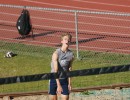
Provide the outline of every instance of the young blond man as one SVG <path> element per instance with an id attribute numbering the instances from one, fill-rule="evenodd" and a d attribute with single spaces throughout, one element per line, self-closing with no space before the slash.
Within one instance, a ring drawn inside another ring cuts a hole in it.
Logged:
<path id="1" fill-rule="evenodd" d="M 69 71 L 73 70 L 72 69 L 72 62 L 74 58 L 73 52 L 69 49 L 70 41 L 71 43 L 72 35 L 67 33 L 66 33 L 62 35 L 61 38 L 61 44 L 62 44 L 60 48 L 56 49 L 56 52 L 55 50 L 52 56 L 51 68 L 51 72 Z M 69 94 L 71 90 L 71 79 L 69 78 L 63 78 L 61 79 L 52 79 L 48 82 L 50 82 L 49 84 L 49 88 L 50 100 L 57 100 L 57 94 L 61 94 L 61 96 L 62 100 L 69 100 Z"/>

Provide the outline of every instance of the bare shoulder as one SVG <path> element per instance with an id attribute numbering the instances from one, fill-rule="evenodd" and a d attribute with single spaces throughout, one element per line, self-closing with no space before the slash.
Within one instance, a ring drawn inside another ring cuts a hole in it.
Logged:
<path id="1" fill-rule="evenodd" d="M 58 58 L 58 54 L 56 50 L 53 52 L 52 59 L 52 60 L 56 60 Z"/>
<path id="2" fill-rule="evenodd" d="M 53 53 L 53 55 L 58 55 L 57 51 L 55 50 Z"/>

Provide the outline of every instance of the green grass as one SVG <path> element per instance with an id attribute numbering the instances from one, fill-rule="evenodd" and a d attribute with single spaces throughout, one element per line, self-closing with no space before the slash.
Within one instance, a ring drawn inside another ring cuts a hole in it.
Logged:
<path id="1" fill-rule="evenodd" d="M 0 75 L 1 79 L 3 77 L 15 76 L 28 75 L 37 74 L 46 73 L 50 72 L 50 68 L 51 56 L 55 48 L 46 47 L 42 46 L 37 46 L 27 45 L 19 43 L 12 43 L 4 42 L 0 42 L 1 51 L 0 54 Z M 130 56 L 130 55 L 121 54 L 107 53 L 96 52 L 88 51 L 80 51 L 80 57 L 82 57 L 82 60 L 75 59 L 73 63 L 73 70 L 77 70 L 84 69 L 93 68 L 104 67 L 120 65 L 129 64 Z M 73 89 L 74 88 L 80 88 L 92 86 L 97 86 L 114 84 L 125 83 L 129 83 L 130 81 L 130 73 L 128 72 L 122 72 L 120 73 L 107 74 L 97 75 L 88 76 L 76 77 L 72 78 Z M 2 93 L 17 92 L 36 91 L 47 90 L 48 88 L 48 80 L 44 80 L 44 81 L 31 82 L 23 83 L 12 84 L 4 85 L 0 85 L 0 92 Z M 4 58 L 4 54 L 8 51 L 12 51 L 18 55 L 12 58 Z M 76 53 L 73 49 L 75 56 L 76 54 Z"/>

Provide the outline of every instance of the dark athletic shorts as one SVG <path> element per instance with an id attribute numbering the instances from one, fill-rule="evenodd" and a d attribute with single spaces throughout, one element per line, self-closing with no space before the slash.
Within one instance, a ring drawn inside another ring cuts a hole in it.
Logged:
<path id="1" fill-rule="evenodd" d="M 56 95 L 57 93 L 56 94 L 57 90 L 57 84 L 55 79 L 51 79 L 49 83 L 49 94 L 52 95 Z M 63 91 L 61 94 L 65 95 L 69 95 L 68 83 L 68 79 L 59 79 L 60 83 L 62 87 Z"/>

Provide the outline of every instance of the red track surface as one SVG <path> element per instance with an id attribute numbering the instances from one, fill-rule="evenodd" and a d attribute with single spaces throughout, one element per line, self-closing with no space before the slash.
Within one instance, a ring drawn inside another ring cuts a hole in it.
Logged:
<path id="1" fill-rule="evenodd" d="M 91 50 L 100 51 L 116 52 L 123 53 L 130 53 L 130 17 L 113 16 L 109 15 L 103 15 L 85 14 L 81 14 L 78 18 L 79 26 L 79 49 Z M 73 36 L 74 36 L 73 41 L 75 44 L 75 30 L 73 30 L 75 26 L 74 23 L 74 14 L 70 13 L 65 14 L 48 12 L 41 13 L 40 11 L 31 10 L 30 12 L 33 17 L 32 18 L 32 23 L 36 23 L 33 25 L 35 28 L 46 29 L 44 30 L 34 30 L 35 34 L 35 39 L 29 38 L 28 38 L 20 40 L 24 43 L 34 44 L 39 45 L 44 44 L 54 46 L 59 45 L 60 40 L 58 35 L 62 33 L 57 31 L 67 31 L 72 32 Z M 74 0 L 70 0 L 66 2 L 65 0 L 34 0 L 1 0 L 0 3 L 3 4 L 23 5 L 26 6 L 35 6 L 39 7 L 56 8 L 72 9 L 85 10 L 102 11 L 121 12 L 130 13 L 130 1 L 126 0 Z M 16 25 L 15 24 L 16 20 L 17 22 L 18 14 L 20 13 L 21 9 L 8 9 L 10 8 L 5 9 L 1 8 L 0 11 L 1 15 L 0 16 L 0 24 Z M 19 37 L 19 35 L 15 27 L 5 26 L 0 25 L 0 39 L 4 39 L 4 40 L 9 38 L 14 39 L 18 37 Z M 75 45 L 70 46 L 75 48 Z M 7 14 L 9 14 L 14 14 L 11 16 Z M 48 22 L 48 19 L 52 19 L 50 20 Z M 49 27 L 44 27 L 46 26 L 51 26 Z M 18 40 L 14 40 L 12 41 L 16 41 Z M 61 29 L 58 28 L 61 27 Z M 47 34 L 42 34 L 45 33 Z"/>
<path id="2" fill-rule="evenodd" d="M 0 0 L 0 3 L 3 4 L 8 4 L 23 5 L 43 7 L 56 8 L 74 9 L 89 10 L 108 11 L 124 12 L 128 12 L 129 14 L 130 10 L 130 1 L 128 0 L 66 0 L 68 1 L 64 0 Z"/>

